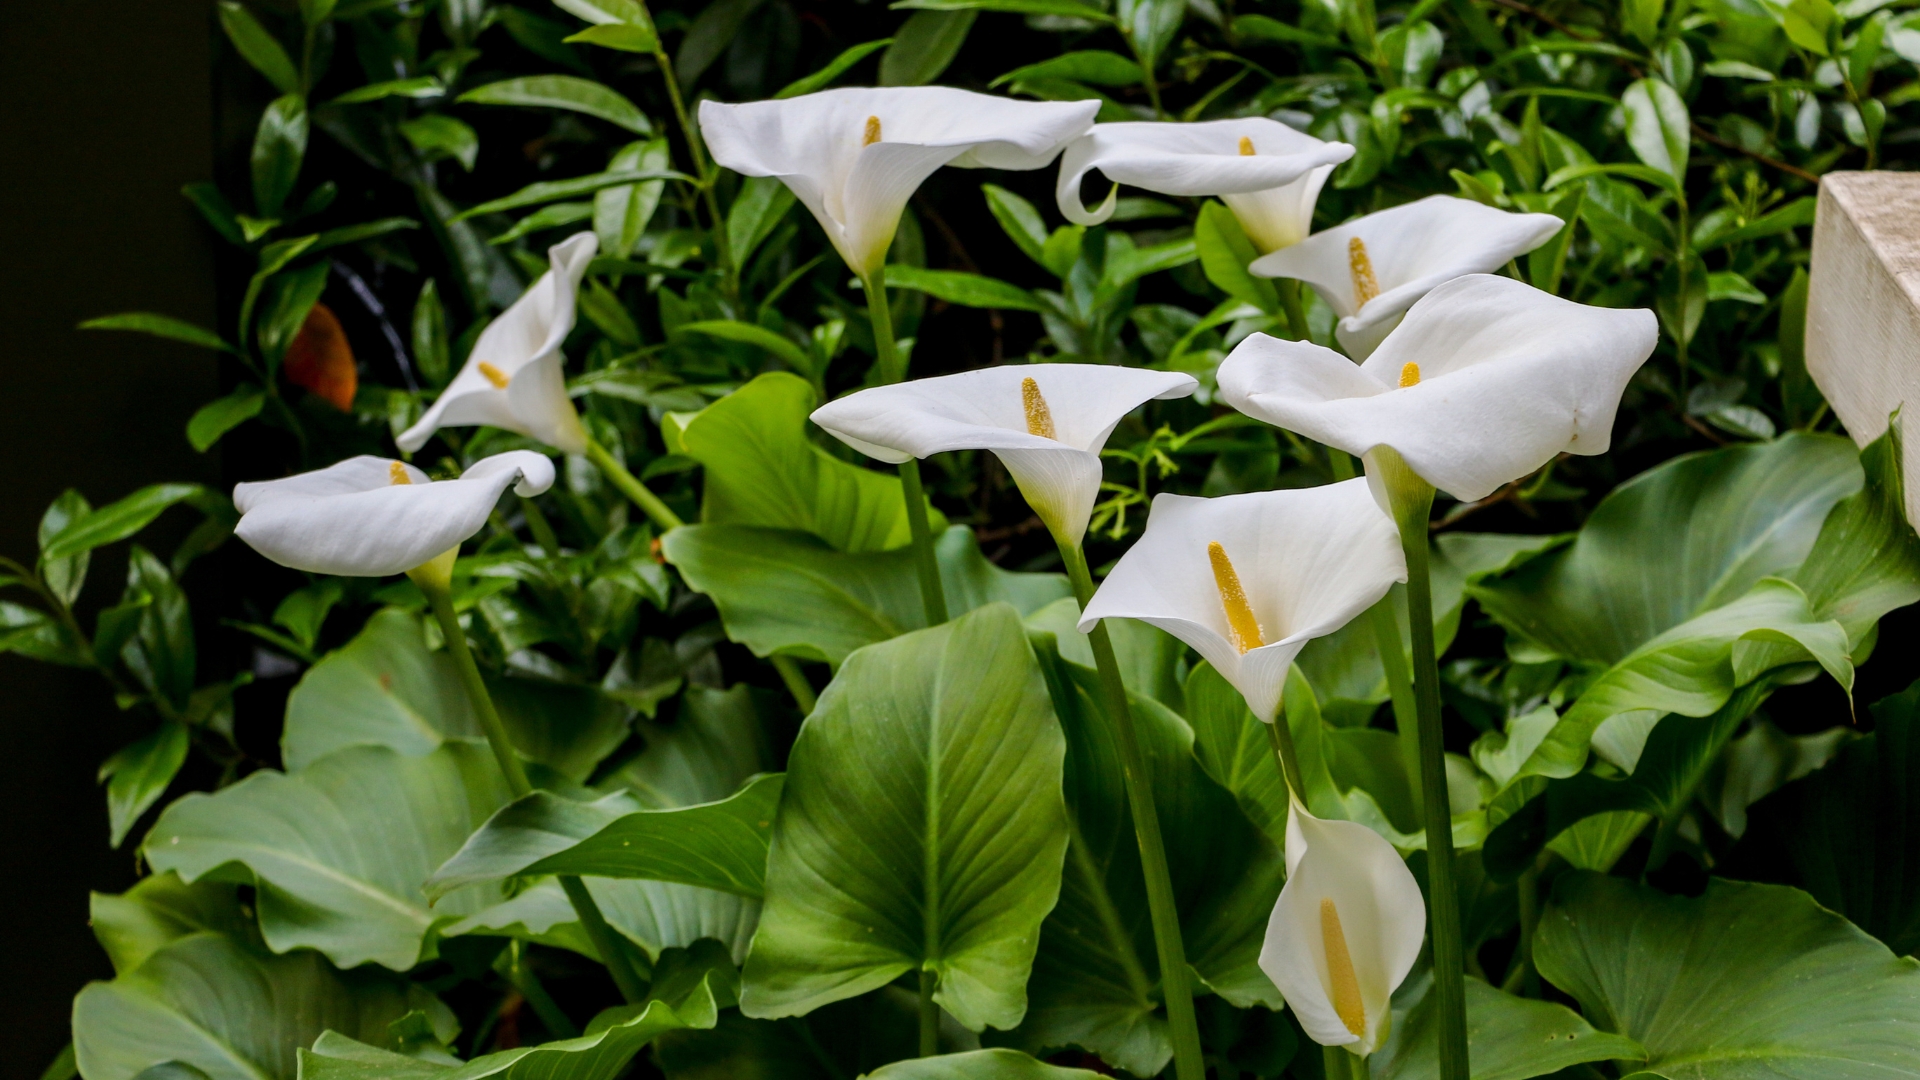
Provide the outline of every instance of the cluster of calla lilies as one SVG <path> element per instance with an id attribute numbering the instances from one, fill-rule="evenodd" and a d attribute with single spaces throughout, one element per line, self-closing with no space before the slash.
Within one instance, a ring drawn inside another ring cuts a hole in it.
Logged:
<path id="1" fill-rule="evenodd" d="M 1307 282 L 1336 314 L 1343 354 L 1307 341 L 1253 334 L 1234 348 L 1216 373 L 1221 400 L 1244 413 L 1362 459 L 1366 475 L 1314 488 L 1203 498 L 1159 494 L 1143 535 L 1094 590 L 1081 546 L 1102 479 L 1101 450 L 1118 422 L 1149 400 L 1188 396 L 1198 384 L 1185 373 L 1079 363 L 1015 365 L 869 387 L 819 407 L 812 420 L 857 451 L 901 466 L 923 566 L 932 566 L 915 461 L 948 450 L 995 452 L 1061 549 L 1117 724 L 1132 723 L 1102 619 L 1139 619 L 1178 637 L 1219 670 L 1268 728 L 1291 795 L 1285 879 L 1259 961 L 1314 1040 L 1365 1057 L 1387 1037 L 1390 996 L 1416 962 L 1428 917 L 1419 887 L 1393 846 L 1365 826 L 1309 814 L 1281 707 L 1288 668 L 1308 641 L 1334 632 L 1409 579 L 1424 776 L 1442 776 L 1432 650 L 1421 656 L 1429 504 L 1436 489 L 1473 502 L 1567 454 L 1604 453 L 1622 390 L 1657 342 L 1652 313 L 1577 305 L 1493 272 L 1553 237 L 1562 222 L 1438 195 L 1311 234 L 1312 209 L 1330 171 L 1354 152 L 1262 117 L 1197 123 L 1093 123 L 1097 102 L 1022 102 L 946 88 L 840 89 L 779 101 L 701 105 L 701 131 L 717 162 L 746 175 L 779 177 L 809 209 L 867 290 L 884 381 L 893 357 L 880 271 L 905 203 L 941 165 L 1037 170 L 1060 157 L 1057 202 L 1066 219 L 1091 226 L 1112 215 L 1115 195 L 1089 211 L 1079 193 L 1087 173 L 1166 195 L 1223 198 L 1259 250 L 1252 274 Z M 366 577 L 407 571 L 432 598 L 445 598 L 453 553 L 482 526 L 506 486 L 534 496 L 554 481 L 548 458 L 521 450 L 480 460 L 456 480 L 435 482 L 403 462 L 361 456 L 313 473 L 236 488 L 240 537 L 273 560 L 300 570 Z M 416 451 L 441 426 L 484 424 L 522 433 L 570 454 L 595 451 L 566 395 L 560 346 L 573 324 L 576 291 L 597 243 L 587 232 L 551 248 L 551 269 L 481 335 L 461 372 L 399 446 Z M 1443 782 L 1427 798 L 1437 988 L 1445 1025 L 1460 1033 L 1458 922 L 1450 887 L 1451 840 Z M 1180 1076 L 1199 1076 L 1177 921 L 1154 912 Z M 1129 782 L 1150 896 L 1170 905 L 1150 790 Z M 922 574 L 930 617 L 945 618 L 937 574 Z M 448 604 L 437 602 L 449 640 L 461 637 Z"/>

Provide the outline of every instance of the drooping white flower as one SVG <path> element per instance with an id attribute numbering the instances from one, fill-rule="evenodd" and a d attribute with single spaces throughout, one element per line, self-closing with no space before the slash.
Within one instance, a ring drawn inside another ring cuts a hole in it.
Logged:
<path id="1" fill-rule="evenodd" d="M 1000 458 L 1038 516 L 1061 543 L 1077 546 L 1084 536 L 1102 478 L 1100 452 L 1118 421 L 1148 400 L 1186 397 L 1198 387 L 1195 378 L 1179 373 L 1087 364 L 1039 364 L 1001 366 L 862 390 L 822 406 L 812 414 L 813 421 L 855 449 L 885 462 L 896 463 L 949 450 L 989 449 Z"/>
<path id="2" fill-rule="evenodd" d="M 1241 693 L 1256 717 L 1271 723 L 1277 714 L 1289 666 L 1309 640 L 1332 633 L 1378 601 L 1394 582 L 1407 580 L 1404 557 L 1394 524 L 1377 506 L 1362 479 L 1322 486 L 1209 498 L 1159 494 L 1153 502 L 1145 533 L 1114 567 L 1087 606 L 1078 626 L 1084 634 L 1101 618 L 1132 618 L 1157 626 L 1190 645 Z"/>
<path id="3" fill-rule="evenodd" d="M 1339 317 L 1335 335 L 1354 359 L 1364 359 L 1398 322 L 1401 315 L 1430 290 L 1454 278 L 1497 270 L 1509 261 L 1546 243 L 1564 224 L 1552 214 L 1507 212 L 1453 196 L 1434 196 L 1375 213 L 1313 235 L 1295 245 L 1254 260 L 1249 269 L 1258 276 L 1298 279 L 1310 284 Z"/>
<path id="4" fill-rule="evenodd" d="M 1287 878 L 1270 919 L 1259 965 L 1280 990 L 1308 1036 L 1324 1046 L 1342 1046 L 1364 1058 L 1378 1048 L 1390 1033 L 1390 996 L 1410 971 L 1421 950 L 1426 922 L 1424 901 L 1417 882 L 1391 844 L 1364 824 L 1315 818 L 1294 797 L 1287 825 Z"/>
<path id="5" fill-rule="evenodd" d="M 1376 447 L 1389 446 L 1424 480 L 1462 501 L 1475 501 L 1540 467 L 1560 453 L 1594 455 L 1608 450 L 1615 413 L 1628 380 L 1651 353 L 1659 331 L 1651 311 L 1592 307 L 1561 299 L 1508 278 L 1474 274 L 1445 283 L 1423 297 L 1362 365 L 1311 343 L 1254 334 L 1242 342 L 1218 369 L 1221 398 L 1241 412 L 1363 458 Z"/>
<path id="6" fill-rule="evenodd" d="M 482 528 L 503 492 L 511 485 L 522 496 L 534 496 L 550 488 L 556 474 L 550 458 L 520 449 L 479 460 L 457 480 L 431 481 L 424 472 L 397 460 L 362 455 L 313 471 L 278 480 L 238 484 L 232 498 L 242 516 L 234 533 L 270 560 L 298 570 L 346 576 L 377 577 L 413 570 L 454 549 Z"/>
<path id="7" fill-rule="evenodd" d="M 488 425 L 527 435 L 572 455 L 586 452 L 586 435 L 566 390 L 561 346 L 574 324 L 579 284 L 596 252 L 598 241 L 593 232 L 582 232 L 549 249 L 550 268 L 517 301 L 484 329 L 464 366 L 422 418 L 395 440 L 403 451 L 416 452 L 441 427 Z"/>
<path id="8" fill-rule="evenodd" d="M 1102 223 L 1113 213 L 1117 188 L 1091 212 L 1080 202 L 1081 179 L 1095 168 L 1112 181 L 1172 196 L 1222 196 L 1260 252 L 1271 252 L 1297 243 L 1308 235 L 1316 199 L 1333 167 L 1353 156 L 1354 148 L 1346 143 L 1327 143 L 1271 119 L 1257 117 L 1192 123 L 1134 122 L 1099 124 L 1067 148 L 1062 157 L 1056 193 L 1059 209 L 1070 221 L 1087 226 Z"/>
<path id="9" fill-rule="evenodd" d="M 863 278 L 882 267 L 905 203 L 924 180 L 942 166 L 1028 170 L 1045 167 L 1067 143 L 1089 129 L 1099 102 L 1026 102 L 943 87 L 839 88 L 785 99 L 736 104 L 702 101 L 699 128 L 716 162 L 744 175 L 779 177 L 812 212 L 851 269 Z"/>

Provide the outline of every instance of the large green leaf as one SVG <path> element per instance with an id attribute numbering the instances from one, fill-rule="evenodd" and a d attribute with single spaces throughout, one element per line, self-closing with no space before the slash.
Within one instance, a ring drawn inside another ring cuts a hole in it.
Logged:
<path id="1" fill-rule="evenodd" d="M 421 618 L 397 608 L 377 612 L 355 638 L 311 667 L 289 696 L 281 746 L 287 769 L 297 772 L 320 758 L 349 746 L 383 746 L 413 757 L 431 752 L 447 740 L 484 737 L 450 656 L 427 649 Z M 594 689 L 507 678 L 489 679 L 489 688 L 515 746 L 525 757 L 581 780 L 628 736 L 627 709 L 615 698 Z"/>
<path id="2" fill-rule="evenodd" d="M 1018 615 L 1009 605 L 993 604 L 953 621 L 853 653 L 821 697 L 794 744 L 768 862 L 766 907 L 745 966 L 742 1011 L 761 1019 L 793 1015 L 879 987 L 912 970 L 930 971 L 938 981 L 934 999 L 967 1028 L 1012 1027 L 1022 1019 L 1041 922 L 1059 894 L 1067 827 L 1060 786 L 1064 744 Z"/>
<path id="3" fill-rule="evenodd" d="M 190 793 L 164 810 L 141 852 L 156 871 L 175 870 L 188 882 L 209 875 L 256 885 L 261 932 L 272 949 L 316 948 L 345 968 L 371 961 L 402 971 L 435 954 L 434 928 L 498 900 L 499 889 L 482 885 L 429 904 L 421 885 L 508 796 L 497 766 L 485 744 L 450 741 L 426 756 L 408 757 L 383 747 L 350 747 L 320 759 L 293 775 L 264 770 L 214 794 Z"/>
<path id="4" fill-rule="evenodd" d="M 1576 870 L 1560 878 L 1537 931 L 1534 956 L 1541 975 L 1576 998 L 1597 1027 L 1636 1039 L 1648 1052 L 1646 1071 L 1662 1076 L 1706 1080 L 1819 1080 L 1847 1076 L 1909 1076 L 1920 1072 L 1920 963 L 1901 957 L 1796 889 L 1712 880 L 1701 898 L 1675 897 L 1616 878 Z"/>
<path id="5" fill-rule="evenodd" d="M 1105 623 L 1125 685 L 1133 692 L 1155 699 L 1177 712 L 1183 710 L 1183 689 L 1179 675 L 1187 646 L 1166 632 L 1136 620 L 1112 620 Z M 1080 608 L 1075 597 L 1065 596 L 1029 614 L 1025 621 L 1029 630 L 1053 634 L 1060 657 L 1086 667 L 1096 666 L 1089 638 L 1077 630 Z"/>
<path id="6" fill-rule="evenodd" d="M 175 940 L 200 931 L 215 931 L 239 941 L 258 944 L 258 934 L 248 910 L 241 904 L 236 884 L 205 880 L 189 885 L 170 872 L 145 877 L 122 895 L 90 893 L 88 924 L 119 975 L 125 975 L 141 966 L 151 955 Z"/>
<path id="7" fill-rule="evenodd" d="M 1058 905 L 1043 925 L 1026 1020 L 1000 1041 L 1038 1054 L 1076 1045 L 1140 1076 L 1157 1075 L 1172 1055 L 1143 875 L 1112 724 L 1104 714 L 1096 674 L 1060 658 L 1043 638 L 1039 654 L 1068 744 L 1067 787 L 1072 836 Z M 1256 964 L 1283 872 L 1280 851 L 1245 818 L 1232 795 L 1208 778 L 1194 758 L 1194 735 L 1179 716 L 1150 699 L 1134 696 L 1131 706 L 1166 845 L 1188 962 L 1202 985 L 1236 1006 L 1283 1007 L 1278 992 Z"/>
<path id="8" fill-rule="evenodd" d="M 300 1080 L 479 1080 L 496 1076 L 506 1080 L 616 1080 L 645 1045 L 667 1031 L 713 1027 L 719 1010 L 711 983 L 705 980 L 677 1007 L 663 1000 L 611 1009 L 596 1018 L 584 1035 L 531 1047 L 520 1047 L 485 1055 L 463 1064 L 447 1064 L 383 1050 L 332 1031 L 318 1039 L 312 1049 L 299 1052 Z"/>
<path id="9" fill-rule="evenodd" d="M 1824 906 L 1843 915 L 1905 956 L 1920 951 L 1920 684 L 1874 705 L 1875 732 L 1841 749 L 1833 762 L 1756 803 L 1749 812 L 1750 826 L 1733 860 L 1737 877 L 1750 868 L 1767 879 L 1800 885 Z"/>
<path id="10" fill-rule="evenodd" d="M 73 1013 L 74 1044 L 81 1073 L 90 1080 L 131 1080 L 152 1066 L 178 1061 L 198 1069 L 213 1080 L 296 1080 L 296 1051 L 329 1030 L 391 1046 L 388 1024 L 413 1010 L 425 1010 L 441 1038 L 452 1038 L 457 1028 L 449 1011 L 421 988 L 377 971 L 338 972 L 317 953 L 303 950 L 279 957 L 256 951 L 218 933 L 203 932 L 187 935 L 153 952 L 138 968 L 110 982 L 91 982 L 75 999 Z"/>
<path id="11" fill-rule="evenodd" d="M 1087 1070 L 1050 1065 L 1019 1052 L 1006 1049 L 987 1049 L 961 1053 L 914 1059 L 894 1063 L 864 1075 L 867 1080 L 1094 1080 L 1099 1074 Z"/>
<path id="12" fill-rule="evenodd" d="M 861 553 L 844 552 L 807 533 L 734 525 L 698 525 L 676 529 L 663 538 L 663 551 L 692 587 L 713 597 L 730 637 L 761 656 L 781 654 L 839 664 L 854 650 L 926 625 L 911 549 Z M 994 601 L 1008 601 L 1025 614 L 1069 593 L 1063 575 L 1006 572 L 984 560 L 968 529 L 955 525 L 936 544 L 949 610 L 957 614 Z"/>
<path id="13" fill-rule="evenodd" d="M 715 803 L 670 810 L 635 810 L 631 798 L 623 794 L 592 804 L 582 804 L 545 792 L 535 792 L 499 810 L 427 883 L 428 894 L 436 896 L 464 885 L 508 876 L 552 874 L 673 881 L 717 889 L 756 899 L 763 894 L 767 848 L 783 778 L 779 773 L 761 777 L 730 798 Z"/>
<path id="14" fill-rule="evenodd" d="M 1466 980 L 1467 1033 L 1472 1080 L 1525 1080 L 1582 1064 L 1609 1060 L 1640 1061 L 1646 1051 L 1631 1039 L 1595 1030 L 1591 1024 L 1562 1005 L 1516 997 L 1472 978 Z M 1431 969 L 1421 969 L 1404 983 L 1393 995 L 1393 1021 L 1390 1036 L 1370 1061 L 1373 1080 L 1436 1080 L 1440 1076 L 1436 1040 L 1438 1021 Z"/>
<path id="15" fill-rule="evenodd" d="M 903 547 L 910 538 L 899 477 L 856 466 L 832 456 L 808 439 L 808 416 L 819 403 L 813 388 L 801 377 L 777 371 L 761 375 L 737 391 L 713 403 L 687 422 L 681 435 L 682 451 L 705 466 L 702 517 L 704 523 L 760 526 L 812 533 L 839 551 L 871 552 Z M 943 518 L 934 527 L 945 528 Z"/>
<path id="16" fill-rule="evenodd" d="M 1467 590 L 1500 624 L 1566 659 L 1614 665 L 1663 632 L 1745 595 L 1760 579 L 1792 570 L 1806 558 L 1831 507 L 1860 488 L 1862 475 L 1850 444 L 1838 437 L 1792 434 L 1770 443 L 1743 445 L 1674 458 L 1620 485 L 1599 504 L 1571 545 L 1524 563 L 1512 574 L 1471 584 Z"/>

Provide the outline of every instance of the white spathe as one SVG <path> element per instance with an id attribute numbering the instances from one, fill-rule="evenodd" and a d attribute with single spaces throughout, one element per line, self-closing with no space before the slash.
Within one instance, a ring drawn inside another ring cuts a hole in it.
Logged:
<path id="1" fill-rule="evenodd" d="M 1208 498 L 1161 494 L 1153 501 L 1145 533 L 1120 560 L 1091 599 L 1077 626 L 1084 634 L 1101 618 L 1133 618 L 1163 629 L 1194 648 L 1241 693 L 1256 717 L 1271 723 L 1278 712 L 1288 668 L 1309 640 L 1333 633 L 1384 596 L 1394 582 L 1406 580 L 1404 556 L 1394 524 L 1376 504 L 1362 478 L 1324 486 Z M 1217 542 L 1230 562 L 1264 643 L 1242 653 L 1209 549 Z"/>
<path id="2" fill-rule="evenodd" d="M 1091 127 L 1099 102 L 1026 102 L 944 87 L 840 88 L 786 99 L 736 104 L 702 101 L 698 117 L 702 134 L 717 163 L 744 175 L 779 177 L 810 210 L 852 270 L 863 277 L 881 268 L 904 206 L 923 181 L 942 166 L 1028 170 L 1044 167 L 1071 141 Z"/>
<path id="3" fill-rule="evenodd" d="M 1354 155 L 1351 144 L 1325 142 L 1271 119 L 1255 117 L 1194 123 L 1136 122 L 1098 124 L 1067 148 L 1062 157 L 1056 193 L 1059 209 L 1070 221 L 1089 226 L 1103 223 L 1113 212 L 1117 189 L 1091 212 L 1079 200 L 1084 175 L 1096 169 L 1114 182 L 1174 196 L 1222 196 L 1260 252 L 1272 252 L 1305 239 L 1318 195 L 1333 167 Z"/>
<path id="4" fill-rule="evenodd" d="M 582 231 L 549 249 L 550 269 L 479 335 L 465 364 L 424 416 L 396 439 L 397 446 L 410 453 L 418 450 L 441 426 L 490 425 L 529 436 L 572 455 L 586 451 L 586 435 L 566 390 L 561 345 L 574 325 L 579 285 L 598 248 L 596 234 Z"/>
<path id="5" fill-rule="evenodd" d="M 1354 359 L 1364 359 L 1393 328 L 1402 314 L 1433 288 L 1462 275 L 1493 272 L 1515 258 L 1542 245 L 1563 227 L 1563 221 L 1551 214 L 1509 212 L 1457 197 L 1437 195 L 1365 216 L 1311 236 L 1295 245 L 1254 260 L 1249 269 L 1258 276 L 1305 280 L 1339 317 L 1335 335 Z M 1362 243 L 1376 295 L 1363 301 L 1356 288 L 1354 239 Z"/>
<path id="6" fill-rule="evenodd" d="M 862 390 L 822 406 L 811 415 L 814 422 L 857 450 L 891 464 L 952 450 L 985 449 L 997 454 L 1038 516 L 1060 542 L 1077 546 L 1083 537 L 1103 478 L 1099 454 L 1117 422 L 1148 400 L 1185 397 L 1198 388 L 1195 378 L 1181 373 L 1089 364 L 1037 364 L 1001 366 Z M 1037 394 L 1053 435 L 1034 434 L 1032 402 Z"/>
<path id="7" fill-rule="evenodd" d="M 1319 819 L 1309 814 L 1296 797 L 1291 803 L 1286 844 L 1287 879 L 1270 919 L 1258 964 L 1280 990 L 1310 1038 L 1325 1046 L 1342 1046 L 1363 1057 L 1375 1051 L 1390 1033 L 1390 996 L 1411 970 L 1421 950 L 1426 922 L 1424 902 L 1417 882 L 1391 844 L 1369 828 L 1356 822 Z M 1345 949 L 1329 948 L 1330 928 L 1337 925 Z M 1339 970 L 1342 953 L 1347 961 L 1344 972 Z"/>
<path id="8" fill-rule="evenodd" d="M 1629 379 L 1651 353 L 1659 337 L 1656 318 L 1646 309 L 1611 309 L 1576 304 L 1502 276 L 1472 275 L 1445 283 L 1423 297 L 1362 365 L 1321 346 L 1255 334 L 1239 344 L 1217 371 L 1221 398 L 1248 415 L 1358 456 L 1384 445 L 1396 450 L 1420 477 L 1462 502 L 1475 501 L 1546 464 L 1561 452 L 1590 455 L 1607 451 L 1619 399 Z M 1419 382 L 1401 385 L 1410 371 Z"/>
<path id="9" fill-rule="evenodd" d="M 278 480 L 237 484 L 233 502 L 242 515 L 234 533 L 270 560 L 297 570 L 346 576 L 377 577 L 409 571 L 453 549 L 483 527 L 503 492 L 511 485 L 522 496 L 534 496 L 550 488 L 556 473 L 549 457 L 521 449 L 491 456 L 472 465 L 456 480 L 432 481 L 420 470 L 396 460 L 362 454 L 323 469 Z"/>

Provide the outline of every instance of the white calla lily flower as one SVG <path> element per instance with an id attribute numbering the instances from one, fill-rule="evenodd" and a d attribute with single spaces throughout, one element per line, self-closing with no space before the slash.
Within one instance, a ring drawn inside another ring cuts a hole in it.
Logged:
<path id="1" fill-rule="evenodd" d="M 522 496 L 534 496 L 550 488 L 556 474 L 550 458 L 522 449 L 494 455 L 475 463 L 458 479 L 432 482 L 423 471 L 399 461 L 362 454 L 323 469 L 277 480 L 238 484 L 232 498 L 242 516 L 234 533 L 270 560 L 298 570 L 346 576 L 375 577 L 411 571 L 451 552 L 483 527 L 500 497 L 510 485 Z"/>
<path id="2" fill-rule="evenodd" d="M 1658 326 L 1652 311 L 1590 307 L 1559 298 L 1503 276 L 1471 275 L 1445 283 L 1424 297 L 1362 365 L 1317 345 L 1254 334 L 1238 345 L 1217 371 L 1221 398 L 1243 413 L 1363 458 L 1382 445 L 1395 450 L 1418 476 L 1462 502 L 1476 501 L 1545 465 L 1561 452 L 1590 455 L 1607 452 L 1620 394 L 1657 343 Z"/>
<path id="3" fill-rule="evenodd" d="M 1412 969 L 1423 943 L 1427 912 L 1418 883 L 1390 843 L 1360 823 L 1315 818 L 1293 797 L 1287 827 L 1287 878 L 1270 919 L 1258 965 L 1280 990 L 1308 1036 L 1325 1046 L 1341 1046 L 1364 1058 L 1378 1048 L 1391 1032 L 1390 996 Z"/>
<path id="4" fill-rule="evenodd" d="M 524 434 L 572 455 L 586 453 L 587 436 L 566 390 L 561 346 L 574 325 L 579 285 L 597 250 L 598 240 L 593 232 L 582 232 L 549 249 L 550 268 L 517 301 L 485 328 L 474 345 L 465 365 L 422 418 L 398 437 L 397 446 L 410 453 L 418 450 L 441 426 L 488 425 Z"/>
<path id="5" fill-rule="evenodd" d="M 987 449 L 999 456 L 1035 512 L 1061 543 L 1077 547 L 1084 535 L 1103 475 L 1099 453 L 1119 420 L 1149 400 L 1185 397 L 1197 389 L 1196 379 L 1185 374 L 1126 367 L 1079 364 L 1038 364 L 1001 366 L 862 390 L 818 408 L 811 420 L 853 448 L 891 464 L 950 450 Z"/>
<path id="6" fill-rule="evenodd" d="M 883 265 L 903 208 L 923 181 L 942 166 L 1028 170 L 1044 167 L 1071 141 L 1091 127 L 1099 102 L 1026 102 L 944 87 L 840 88 L 786 99 L 737 104 L 703 101 L 698 115 L 702 134 L 716 162 L 746 176 L 775 176 L 784 182 L 814 215 L 851 269 L 864 278 Z"/>
<path id="7" fill-rule="evenodd" d="M 1465 275 L 1491 272 L 1547 242 L 1564 224 L 1552 214 L 1509 212 L 1453 196 L 1434 196 L 1372 214 L 1313 235 L 1293 246 L 1256 259 L 1248 269 L 1258 276 L 1305 280 L 1339 317 L 1335 335 L 1354 359 L 1365 359 L 1413 304 L 1439 285 Z"/>
<path id="8" fill-rule="evenodd" d="M 1221 196 L 1263 254 L 1287 247 L 1307 237 L 1316 200 L 1333 167 L 1354 155 L 1351 144 L 1324 142 L 1275 120 L 1255 117 L 1194 123 L 1134 122 L 1099 124 L 1067 148 L 1062 157 L 1056 192 L 1058 207 L 1068 220 L 1088 226 L 1104 223 L 1113 211 L 1119 183 L 1171 196 Z M 1079 200 L 1083 176 L 1096 168 L 1116 185 L 1102 205 L 1089 212 Z"/>
<path id="9" fill-rule="evenodd" d="M 1289 667 L 1309 640 L 1333 633 L 1384 596 L 1393 583 L 1407 580 L 1404 557 L 1393 522 L 1379 509 L 1361 478 L 1324 486 L 1208 498 L 1161 494 L 1154 499 L 1145 533 L 1120 560 L 1089 602 L 1077 626 L 1084 633 L 1102 618 L 1133 618 L 1165 630 L 1194 648 L 1242 694 L 1254 715 L 1269 723 L 1277 716 Z"/>

